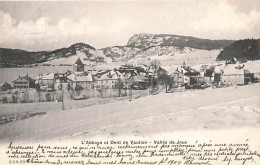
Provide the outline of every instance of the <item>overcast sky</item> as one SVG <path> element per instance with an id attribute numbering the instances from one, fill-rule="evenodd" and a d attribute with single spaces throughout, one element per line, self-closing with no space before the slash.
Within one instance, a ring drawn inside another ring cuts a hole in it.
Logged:
<path id="1" fill-rule="evenodd" d="M 117 45 L 125 45 L 130 37 L 134 34 L 140 33 L 169 34 L 185 35 L 210 39 L 231 39 L 260 38 L 260 0 L 204 0 L 200 1 L 196 0 L 174 0 L 169 2 L 163 1 L 149 1 L 128 2 L 124 1 L 118 2 L 111 1 L 65 2 L 0 2 L 0 47 L 16 48 L 30 50 L 51 50 L 69 46 L 77 42 L 82 42 L 87 43 L 96 48 L 100 48 Z"/>

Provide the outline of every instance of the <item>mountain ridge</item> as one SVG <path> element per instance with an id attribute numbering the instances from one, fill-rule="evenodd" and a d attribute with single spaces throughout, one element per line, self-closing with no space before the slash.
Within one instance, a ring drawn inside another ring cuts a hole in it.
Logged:
<path id="1" fill-rule="evenodd" d="M 64 57 L 69 57 L 75 55 L 78 50 L 81 50 L 85 52 L 86 56 L 88 55 L 91 56 L 90 50 L 91 50 L 95 51 L 96 49 L 88 44 L 83 43 L 79 42 L 81 43 L 76 43 L 66 48 L 62 48 L 51 51 L 40 51 L 36 52 L 32 51 L 32 52 L 24 50 L 18 49 L 0 48 L 0 63 L 5 66 L 11 64 L 16 64 L 20 65 L 29 64 L 40 63 Z"/>
<path id="2" fill-rule="evenodd" d="M 85 63 L 90 62 L 116 62 L 121 61 L 126 62 L 131 61 L 135 61 L 135 59 L 149 60 L 154 58 L 165 59 L 172 59 L 175 55 L 179 56 L 183 54 L 192 56 L 193 52 L 211 54 L 206 52 L 207 51 L 218 50 L 212 52 L 215 54 L 219 52 L 223 49 L 230 46 L 236 40 L 216 40 L 204 39 L 188 36 L 183 36 L 172 34 L 157 34 L 142 33 L 136 34 L 130 37 L 126 45 L 120 46 L 112 46 L 99 49 L 96 49 L 90 45 L 81 42 L 77 43 L 65 48 L 62 48 L 51 51 L 46 51 L 32 52 L 24 50 L 18 49 L 14 49 L 0 48 L 0 63 L 4 66 L 8 66 L 8 64 L 18 64 L 20 65 L 38 63 L 43 63 L 50 62 L 54 60 L 57 62 L 60 58 L 62 62 L 66 62 L 66 58 L 70 58 L 69 63 L 72 63 L 72 59 L 79 57 L 83 59 Z"/>
<path id="3" fill-rule="evenodd" d="M 170 46 L 183 47 L 191 47 L 191 48 L 208 50 L 217 49 L 222 49 L 228 46 L 233 42 L 236 40 L 215 40 L 205 39 L 189 36 L 185 36 L 170 34 L 157 34 L 141 33 L 139 34 L 135 34 L 131 37 L 129 39 L 127 43 L 127 46 L 131 46 L 135 47 L 144 48 L 144 49 L 151 46 Z"/>

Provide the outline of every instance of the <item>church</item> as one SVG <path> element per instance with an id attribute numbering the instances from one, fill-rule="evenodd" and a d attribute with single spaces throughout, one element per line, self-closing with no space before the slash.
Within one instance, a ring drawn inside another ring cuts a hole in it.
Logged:
<path id="1" fill-rule="evenodd" d="M 73 71 L 76 72 L 84 72 L 84 65 L 80 58 L 78 58 L 78 59 L 74 65 L 73 67 Z"/>

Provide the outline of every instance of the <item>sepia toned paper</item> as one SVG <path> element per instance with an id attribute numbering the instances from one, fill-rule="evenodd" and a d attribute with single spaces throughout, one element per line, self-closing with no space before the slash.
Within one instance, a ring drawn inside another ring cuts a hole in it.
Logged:
<path id="1" fill-rule="evenodd" d="M 260 60 L 260 32 L 258 26 L 260 19 L 260 9 L 258 0 L 241 1 L 237 0 L 205 1 L 178 0 L 166 1 L 152 1 L 0 1 L 0 81 L 1 85 L 0 100 L 0 164 L 137 164 L 171 165 L 175 164 L 218 165 L 256 165 L 260 163 L 260 131 L 259 127 L 260 117 Z"/>

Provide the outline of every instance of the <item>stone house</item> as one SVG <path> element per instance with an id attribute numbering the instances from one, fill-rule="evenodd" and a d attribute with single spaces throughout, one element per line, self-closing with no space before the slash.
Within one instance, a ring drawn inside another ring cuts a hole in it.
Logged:
<path id="1" fill-rule="evenodd" d="M 54 89 L 55 84 L 54 75 L 52 72 L 51 74 L 41 75 L 40 74 L 37 78 L 36 76 L 36 84 L 38 84 L 40 90 L 45 91 L 53 91 Z"/>
<path id="2" fill-rule="evenodd" d="M 19 76 L 19 78 L 13 81 L 13 87 L 16 88 L 34 88 L 35 86 L 35 80 L 28 76 L 28 73 L 26 76 L 22 77 Z"/>
<path id="3" fill-rule="evenodd" d="M 230 69 L 225 69 L 223 74 L 221 76 L 221 80 L 222 84 L 227 85 L 244 85 L 245 79 L 244 73 L 244 69 L 232 69 L 228 68 Z"/>

